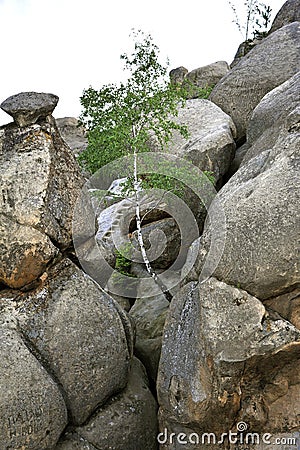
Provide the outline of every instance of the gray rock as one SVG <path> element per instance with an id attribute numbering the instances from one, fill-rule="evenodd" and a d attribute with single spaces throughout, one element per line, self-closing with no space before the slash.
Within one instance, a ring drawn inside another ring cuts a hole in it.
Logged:
<path id="1" fill-rule="evenodd" d="M 265 306 L 278 313 L 284 318 L 294 325 L 296 328 L 300 329 L 300 289 L 297 288 L 291 292 L 287 293 L 277 297 L 274 297 L 264 302 Z"/>
<path id="2" fill-rule="evenodd" d="M 197 93 L 197 89 L 195 89 L 193 94 L 193 85 L 197 88 L 204 89 L 215 86 L 224 76 L 228 73 L 229 69 L 227 62 L 223 61 L 219 61 L 196 69 L 195 69 L 185 75 L 183 86 L 187 85 L 186 86 L 189 92 L 189 86 L 191 91 L 191 96 L 188 98 L 196 98 L 200 96 Z"/>
<path id="3" fill-rule="evenodd" d="M 161 432 L 166 425 L 170 434 L 186 427 L 195 432 L 211 432 L 219 436 L 224 432 L 235 428 L 238 422 L 245 421 L 251 431 L 277 433 L 295 429 L 299 424 L 299 404 L 298 399 L 300 386 L 299 365 L 300 332 L 288 322 L 279 317 L 274 319 L 268 314 L 260 301 L 246 292 L 211 278 L 202 284 L 189 283 L 174 297 L 167 316 L 164 330 L 162 352 L 157 383 L 160 414 Z M 190 448 L 204 449 L 201 444 Z M 179 446 L 171 446 L 167 448 L 182 448 Z M 212 445 L 208 449 L 218 448 Z"/>
<path id="4" fill-rule="evenodd" d="M 74 153 L 75 156 L 78 156 L 82 151 L 86 149 L 88 142 L 86 134 L 86 131 L 83 126 L 79 126 L 79 123 L 77 119 L 73 117 L 66 117 L 64 118 L 59 118 L 55 119 L 58 128 L 61 135 L 66 142 Z"/>
<path id="5" fill-rule="evenodd" d="M 67 422 L 67 411 L 62 394 L 50 375 L 33 355 L 25 343 L 11 308 L 4 308 L 1 301 L 0 322 L 0 383 L 1 387 L 0 400 L 0 449 L 26 449 L 39 450 L 54 447 Z"/>
<path id="6" fill-rule="evenodd" d="M 39 120 L 44 120 L 47 116 L 51 115 L 57 104 L 59 99 L 56 95 L 46 93 L 24 92 L 12 96 L 7 99 L 0 105 L 1 109 L 11 116 L 12 116 L 16 124 L 20 127 L 25 127 L 34 124 Z"/>
<path id="7" fill-rule="evenodd" d="M 298 237 L 300 196 L 299 171 L 299 144 L 300 140 L 299 125 L 299 114 L 291 113 L 288 127 L 282 130 L 273 149 L 264 152 L 251 160 L 237 171 L 227 184 L 219 192 L 217 198 L 220 203 L 213 203 L 210 212 L 215 218 L 211 223 L 207 222 L 201 241 L 201 246 L 195 266 L 190 275 L 190 279 L 198 279 L 210 247 L 211 237 L 212 232 L 221 228 L 224 221 L 220 211 L 225 213 L 226 237 L 224 244 L 224 249 L 216 268 L 213 272 L 217 278 L 231 285 L 239 286 L 260 299 L 268 299 L 288 292 L 300 282 L 299 235 Z M 192 246 L 188 259 L 194 254 Z"/>
<path id="8" fill-rule="evenodd" d="M 134 450 L 138 449 L 153 450 L 157 450 L 157 443 L 156 439 L 157 433 L 157 404 L 148 386 L 148 380 L 144 368 L 140 362 L 134 358 L 128 383 L 124 391 L 112 399 L 103 407 L 97 410 L 96 414 L 83 426 L 76 429 L 76 433 L 85 439 L 98 449 L 125 450 Z"/>
<path id="9" fill-rule="evenodd" d="M 142 234 L 144 242 L 149 258 L 153 268 L 160 269 L 168 268 L 177 258 L 179 253 L 181 240 L 181 234 L 176 222 L 173 218 L 167 218 L 159 221 L 148 223 L 142 229 Z M 132 235 L 132 240 L 134 248 L 139 249 L 137 230 Z M 180 256 L 184 262 L 187 250 L 184 255 Z M 151 250 L 153 245 L 155 251 Z"/>
<path id="10" fill-rule="evenodd" d="M 173 119 L 180 124 L 185 124 L 188 128 L 189 136 L 187 141 L 178 131 L 174 131 L 171 139 L 164 150 L 180 157 L 185 158 L 203 171 L 212 171 L 217 181 L 226 173 L 234 154 L 235 146 L 234 142 L 235 132 L 235 127 L 230 117 L 208 100 L 201 99 L 187 100 L 185 107 L 179 109 L 178 117 Z M 152 146 L 152 151 L 160 151 L 159 146 L 153 141 Z"/>
<path id="11" fill-rule="evenodd" d="M 80 259 L 83 263 L 86 270 L 102 287 L 105 287 L 113 272 L 116 260 L 116 248 L 119 248 L 124 253 L 125 247 L 130 246 L 130 241 L 129 237 L 136 228 L 135 223 L 135 206 L 129 197 L 111 206 L 101 212 L 98 218 L 98 231 L 96 235 L 96 240 L 91 240 L 79 248 L 80 254 Z M 160 198 L 159 202 L 156 196 L 149 196 L 145 194 L 141 199 L 141 216 L 147 215 L 147 222 L 156 221 L 168 217 L 168 213 L 164 211 L 169 208 L 165 198 Z M 125 296 L 120 287 L 117 291 L 111 290 L 112 293 L 116 295 Z M 141 258 L 139 251 L 135 257 Z M 131 254 L 127 257 L 131 258 Z"/>
<path id="12" fill-rule="evenodd" d="M 116 295 L 112 294 L 111 293 L 112 298 L 119 304 L 121 308 L 127 312 L 129 311 L 131 307 L 131 303 L 129 298 Z"/>
<path id="13" fill-rule="evenodd" d="M 132 307 L 129 312 L 129 316 L 132 320 L 136 331 L 135 350 L 135 354 L 143 363 L 151 380 L 156 384 L 157 373 L 161 350 L 163 329 L 166 315 L 170 304 L 161 290 L 147 272 L 145 267 L 133 262 L 131 270 L 140 280 L 137 289 L 136 299 Z M 180 288 L 180 271 L 162 270 L 157 269 L 156 272 L 160 277 L 172 296 L 176 295 Z"/>
<path id="14" fill-rule="evenodd" d="M 290 23 L 298 21 L 299 23 L 300 19 L 300 1 L 298 0 L 287 0 L 283 5 L 277 14 L 275 18 L 271 27 L 270 32 L 271 33 Z"/>
<path id="15" fill-rule="evenodd" d="M 242 138 L 246 133 L 249 119 L 254 109 L 265 94 L 281 84 L 298 72 L 300 67 L 300 25 L 298 21 L 281 28 L 264 39 L 249 52 L 214 88 L 209 99 L 223 109 L 233 120 L 237 128 L 237 135 L 238 139 Z"/>
<path id="16" fill-rule="evenodd" d="M 242 42 L 239 46 L 237 51 L 234 57 L 234 59 L 230 65 L 231 70 L 241 59 L 243 57 L 258 44 L 260 43 L 263 38 L 264 37 L 258 37 L 253 39 L 249 39 L 246 41 Z"/>
<path id="17" fill-rule="evenodd" d="M 1 214 L 0 219 L 0 281 L 9 286 L 15 288 L 19 288 L 30 283 L 35 281 L 46 270 L 48 263 L 58 255 L 58 250 L 51 241 L 48 236 L 29 226 L 20 224 Z"/>
<path id="18" fill-rule="evenodd" d="M 136 330 L 135 354 L 143 363 L 147 370 L 147 373 L 154 382 L 156 381 L 157 373 L 161 350 L 163 329 L 167 312 L 169 307 L 169 303 L 166 299 L 164 295 L 159 295 L 155 297 L 145 297 L 137 298 L 129 313 L 135 324 Z"/>
<path id="19" fill-rule="evenodd" d="M 59 264 L 53 267 L 48 273 L 48 277 L 41 288 L 25 295 L 17 302 L 16 311 L 19 323 L 23 333 L 31 344 L 40 354 L 45 364 L 54 375 L 64 390 L 67 405 L 74 423 L 80 424 L 85 421 L 99 404 L 103 404 L 108 398 L 126 385 L 130 361 L 130 352 L 128 346 L 134 343 L 128 343 L 125 330 L 115 302 L 106 294 L 87 276 L 68 260 L 64 260 Z"/>
<path id="20" fill-rule="evenodd" d="M 26 127 L 20 129 L 13 125 L 2 127 L 0 131 L 0 155 L 1 173 L 0 178 L 2 193 L 0 200 L 0 223 L 1 233 L 0 242 L 1 252 L 0 281 L 13 288 L 18 288 L 30 283 L 42 274 L 48 264 L 56 255 L 58 250 L 65 250 L 72 243 L 72 228 L 73 210 L 83 182 L 77 163 L 69 148 L 60 137 L 54 119 Z"/>
<path id="21" fill-rule="evenodd" d="M 59 441 L 57 445 L 54 449 L 55 450 L 98 450 L 83 438 L 79 436 L 75 433 L 70 432 L 66 432 Z"/>
<path id="22" fill-rule="evenodd" d="M 183 81 L 185 77 L 189 70 L 182 66 L 179 67 L 171 70 L 169 74 L 171 83 L 176 84 L 181 84 Z"/>
<path id="23" fill-rule="evenodd" d="M 290 115 L 300 103 L 300 71 L 291 78 L 264 96 L 262 100 L 254 110 L 248 125 L 247 134 L 247 146 L 250 147 L 244 156 L 242 164 L 246 164 L 250 159 L 266 150 L 270 149 L 274 146 L 279 135 L 282 131 L 288 127 L 289 119 L 294 120 Z"/>

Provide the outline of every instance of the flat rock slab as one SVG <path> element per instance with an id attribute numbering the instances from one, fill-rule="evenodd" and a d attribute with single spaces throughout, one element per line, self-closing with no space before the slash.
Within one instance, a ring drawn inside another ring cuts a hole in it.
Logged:
<path id="1" fill-rule="evenodd" d="M 53 94 L 46 93 L 24 92 L 12 96 L 7 99 L 0 105 L 1 109 L 11 116 L 12 116 L 18 126 L 23 127 L 36 123 L 40 119 L 45 119 L 49 115 L 51 115 L 57 104 L 59 99 L 59 97 Z"/>
<path id="2" fill-rule="evenodd" d="M 0 128 L 0 181 L 2 194 L 0 198 L 0 281 L 12 288 L 20 288 L 35 281 L 43 272 L 51 260 L 56 256 L 58 251 L 66 248 L 72 243 L 72 222 L 74 208 L 84 180 L 81 176 L 79 167 L 68 145 L 62 140 L 52 116 L 51 119 L 26 127 L 20 128 L 11 124 Z"/>

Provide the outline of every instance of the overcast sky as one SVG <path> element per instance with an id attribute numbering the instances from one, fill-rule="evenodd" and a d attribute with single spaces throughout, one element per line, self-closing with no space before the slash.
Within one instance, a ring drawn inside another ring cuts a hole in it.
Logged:
<path id="1" fill-rule="evenodd" d="M 1 81 L 0 86 L 0 103 L 11 95 L 26 91 L 49 92 L 60 96 L 60 101 L 54 112 L 54 117 L 78 116 L 80 112 L 79 98 L 83 90 L 91 85 L 97 89 L 104 84 L 121 80 L 123 75 L 120 54 L 130 50 L 129 34 L 132 27 L 151 33 L 163 56 L 168 56 L 170 61 L 170 69 L 183 65 L 189 70 L 220 60 L 231 62 L 239 44 L 243 39 L 233 21 L 233 14 L 227 0 L 147 0 L 0 0 Z M 264 0 L 272 9 L 273 18 L 283 4 L 285 0 Z M 0 124 L 10 122 L 9 116 L 0 111 Z M 237 5 L 242 6 L 245 0 L 231 0 Z"/>

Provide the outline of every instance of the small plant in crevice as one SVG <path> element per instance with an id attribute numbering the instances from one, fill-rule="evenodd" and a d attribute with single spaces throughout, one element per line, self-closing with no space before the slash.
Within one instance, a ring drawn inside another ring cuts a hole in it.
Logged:
<path id="1" fill-rule="evenodd" d="M 262 38 L 266 36 L 268 28 L 270 24 L 271 18 L 271 14 L 272 10 L 270 6 L 256 0 L 246 0 L 243 4 L 245 8 L 245 16 L 240 17 L 236 6 L 233 2 L 229 1 L 228 2 L 232 10 L 234 18 L 233 21 L 242 35 L 245 42 L 250 41 L 256 38 Z"/>
<path id="2" fill-rule="evenodd" d="M 172 84 L 178 92 L 180 97 L 185 100 L 196 98 L 199 99 L 208 99 L 214 87 L 214 85 L 208 85 L 204 87 L 199 87 L 196 83 L 196 79 L 194 83 L 193 80 L 186 78 L 181 82 L 180 83 L 172 81 L 171 82 Z"/>

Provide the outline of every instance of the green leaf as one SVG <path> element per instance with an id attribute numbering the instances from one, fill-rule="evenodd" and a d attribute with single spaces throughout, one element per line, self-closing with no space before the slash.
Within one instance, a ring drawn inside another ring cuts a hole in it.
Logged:
<path id="1" fill-rule="evenodd" d="M 80 163 L 92 173 L 112 161 L 135 151 L 142 152 L 149 150 L 149 133 L 154 133 L 162 148 L 170 140 L 173 130 L 178 130 L 183 136 L 188 137 L 187 128 L 176 123 L 173 119 L 178 113 L 178 106 L 183 105 L 184 101 L 182 91 L 173 85 L 166 79 L 168 63 L 162 64 L 159 59 L 159 49 L 153 42 L 151 35 L 146 35 L 140 31 L 132 31 L 135 42 L 133 54 L 122 54 L 120 58 L 130 75 L 126 83 L 104 85 L 98 91 L 91 87 L 84 90 L 80 99 L 82 110 L 79 120 L 88 130 L 88 147 L 79 157 Z"/>

